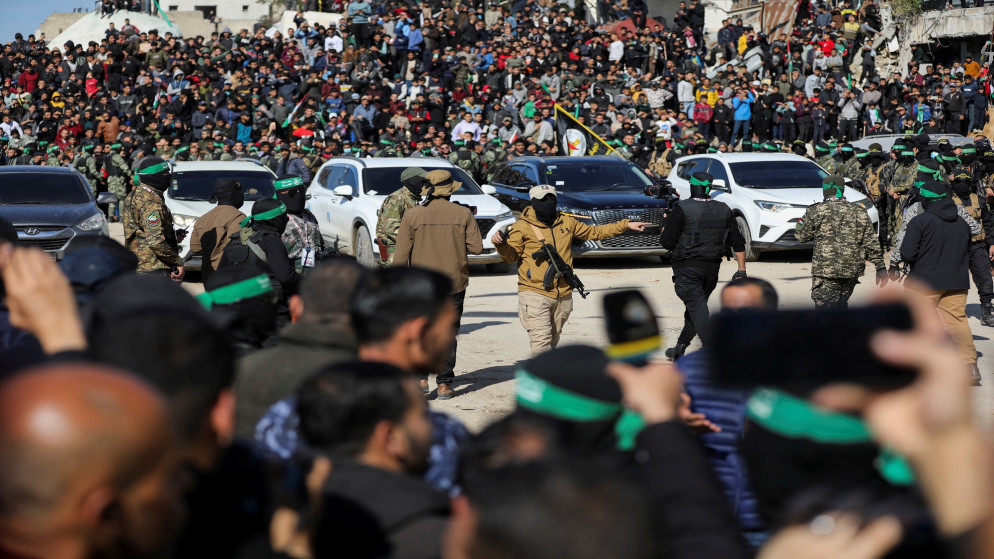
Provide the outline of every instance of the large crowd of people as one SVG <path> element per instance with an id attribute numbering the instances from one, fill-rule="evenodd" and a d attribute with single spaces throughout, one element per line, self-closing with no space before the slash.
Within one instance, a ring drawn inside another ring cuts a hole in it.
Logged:
<path id="1" fill-rule="evenodd" d="M 798 5 L 790 34 L 765 34 L 731 20 L 713 37 L 704 32 L 704 2 L 683 2 L 670 20 L 651 18 L 644 0 L 578 2 L 574 9 L 552 0 L 518 0 L 512 3 L 288 0 L 288 7 L 340 12 L 342 21 L 324 28 L 296 13 L 293 29 L 223 30 L 206 39 L 110 24 L 101 43 L 52 45 L 19 35 L 0 52 L 2 164 L 72 165 L 98 190 L 119 194 L 109 217 L 123 221 L 125 244 L 100 235 L 76 235 L 60 261 L 22 243 L 0 204 L 0 558 L 138 558 L 142 557 L 499 559 L 674 558 L 772 559 L 983 558 L 994 556 L 994 446 L 975 418 L 969 384 L 983 380 L 966 312 L 971 273 L 980 295 L 982 321 L 993 327 L 994 151 L 982 133 L 991 92 L 987 67 L 971 59 L 935 65 L 919 47 L 906 74 L 877 77 L 872 44 L 882 26 L 876 2 Z M 642 232 L 651 224 L 626 219 L 593 227 L 560 211 L 555 185 L 533 185 L 519 221 L 489 238 L 504 261 L 518 264 L 518 312 L 533 355 L 517 365 L 513 412 L 476 433 L 432 406 L 429 378 L 435 376 L 437 401 L 459 396 L 456 340 L 470 279 L 467 255 L 481 252 L 484 242 L 470 209 L 449 200 L 461 185 L 451 172 L 407 167 L 379 213 L 377 240 L 383 265 L 370 270 L 326 247 L 305 201 L 310 178 L 328 157 L 444 156 L 482 181 L 499 163 L 531 153 L 556 155 L 556 105 L 649 172 L 664 177 L 678 154 L 736 151 L 809 153 L 826 171 L 823 202 L 810 206 L 796 224 L 797 240 L 814 243 L 811 296 L 823 320 L 783 324 L 776 287 L 746 273 L 746 243 L 728 207 L 710 195 L 716 179 L 704 171 L 690 175 L 690 196 L 671 208 L 659 242 L 671 252 L 675 293 L 685 303 L 684 328 L 664 361 L 644 362 L 661 344 L 651 308 L 615 309 L 628 326 L 608 349 L 559 343 L 580 283 L 572 275 L 571 242 Z M 255 157 L 276 172 L 275 197 L 257 200 L 245 215 L 242 186 L 225 177 L 214 184 L 213 208 L 188 233 L 202 260 L 203 294 L 191 296 L 165 196 L 175 161 L 230 160 Z M 720 357 L 707 300 L 717 289 L 724 321 L 753 319 L 791 330 L 805 363 L 777 361 L 784 347 L 757 328 L 745 344 L 783 377 Z M 879 285 L 902 279 L 906 289 L 883 293 L 879 305 L 852 316 L 847 303 L 869 260 Z M 837 325 L 890 312 L 903 318 L 858 338 Z M 864 207 L 845 200 L 848 185 L 860 188 L 882 212 L 877 231 Z M 876 142 L 861 152 L 850 141 L 886 131 L 903 136 L 888 153 Z M 937 131 L 972 135 L 963 146 L 929 141 Z M 721 258 L 734 254 L 738 270 L 718 289 Z M 105 2 L 110 13 L 134 3 Z"/>

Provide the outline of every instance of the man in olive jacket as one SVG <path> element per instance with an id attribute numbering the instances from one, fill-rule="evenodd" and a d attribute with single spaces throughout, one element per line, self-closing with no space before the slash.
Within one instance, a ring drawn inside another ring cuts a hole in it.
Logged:
<path id="1" fill-rule="evenodd" d="M 350 302 L 354 291 L 363 275 L 363 269 L 352 260 L 337 259 L 317 266 L 303 280 L 299 294 L 292 296 L 289 303 L 292 322 L 279 333 L 277 345 L 247 355 L 238 362 L 238 372 L 234 387 L 236 395 L 236 436 L 253 441 L 256 424 L 273 404 L 293 394 L 302 383 L 313 374 L 329 365 L 356 359 L 358 352 L 350 317 Z M 328 285 L 334 285 L 336 289 L 328 289 Z"/>
<path id="2" fill-rule="evenodd" d="M 533 356 L 557 346 L 564 326 L 572 310 L 572 289 L 561 276 L 549 291 L 545 288 L 544 279 L 550 264 L 547 258 L 538 263 L 533 256 L 545 243 L 552 244 L 568 266 L 572 266 L 572 240 L 599 240 L 622 234 L 629 230 L 642 232 L 648 223 L 623 220 L 609 224 L 594 226 L 583 223 L 572 216 L 557 211 L 557 197 L 555 188 L 549 185 L 537 185 L 529 191 L 531 203 L 506 235 L 498 231 L 491 240 L 505 262 L 520 262 L 518 269 L 519 317 L 529 336 Z"/>

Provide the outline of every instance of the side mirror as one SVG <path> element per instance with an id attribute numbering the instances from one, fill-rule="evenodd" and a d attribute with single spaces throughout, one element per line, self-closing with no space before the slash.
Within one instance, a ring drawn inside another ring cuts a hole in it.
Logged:
<path id="1" fill-rule="evenodd" d="M 336 187 L 332 191 L 334 195 L 347 198 L 348 199 L 352 199 L 352 187 L 345 185 L 341 185 Z"/>
<path id="2" fill-rule="evenodd" d="M 494 195 L 498 192 L 494 186 L 487 184 L 485 184 L 481 186 L 482 192 L 487 195 Z"/>
<path id="3" fill-rule="evenodd" d="M 730 192 L 730 188 L 727 184 L 725 180 L 721 179 L 714 179 L 712 182 L 712 190 L 717 189 L 722 190 L 726 192 Z"/>
<path id="4" fill-rule="evenodd" d="M 102 192 L 97 195 L 96 201 L 97 205 L 102 206 L 118 203 L 119 199 L 117 195 L 113 193 L 109 192 Z"/>

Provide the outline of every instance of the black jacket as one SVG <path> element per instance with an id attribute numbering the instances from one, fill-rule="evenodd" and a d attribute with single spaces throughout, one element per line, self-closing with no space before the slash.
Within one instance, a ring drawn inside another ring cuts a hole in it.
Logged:
<path id="1" fill-rule="evenodd" d="M 955 204 L 952 200 L 947 199 L 933 203 L 924 214 L 915 217 L 909 221 L 903 242 L 900 248 L 902 259 L 911 265 L 910 276 L 927 284 L 934 289 L 943 290 L 968 290 L 970 286 L 969 279 L 969 249 L 971 234 L 969 226 L 958 216 Z"/>
<path id="2" fill-rule="evenodd" d="M 284 299 L 297 292 L 300 276 L 296 271 L 294 263 L 288 256 L 286 248 L 279 234 L 264 222 L 258 222 L 252 225 L 252 233 L 249 237 L 249 241 L 259 246 L 266 255 L 265 262 L 260 258 L 241 241 L 240 234 L 232 235 L 218 266 L 218 270 L 231 266 L 248 265 L 258 269 L 260 274 L 267 274 L 273 283 L 279 297 Z"/>
<path id="3" fill-rule="evenodd" d="M 238 371 L 234 387 L 238 403 L 236 410 L 236 436 L 249 440 L 253 439 L 256 424 L 273 404 L 293 394 L 302 382 L 316 372 L 331 364 L 356 359 L 357 347 L 353 334 L 321 324 L 298 322 L 287 326 L 279 333 L 277 345 L 247 355 L 238 361 Z"/>
<path id="4" fill-rule="evenodd" d="M 319 557 L 348 557 L 352 559 L 390 558 L 395 559 L 424 559 L 440 557 L 440 543 L 449 515 L 449 502 L 447 497 L 419 479 L 350 461 L 335 460 L 333 470 L 324 486 L 324 499 L 321 516 L 312 537 L 314 556 Z"/>
<path id="5" fill-rule="evenodd" d="M 696 203 L 693 198 L 676 204 L 670 211 L 661 235 L 660 244 L 669 251 L 674 251 L 680 241 L 686 225 L 686 215 L 680 204 Z M 724 244 L 730 245 L 734 252 L 743 252 L 745 248 L 745 240 L 737 226 L 734 215 L 728 210 L 726 222 L 727 237 Z M 694 258 L 678 259 L 674 256 L 673 268 L 685 267 L 718 268 L 720 264 L 721 258 Z M 727 207 L 723 202 L 711 200 L 703 203 L 714 204 Z"/>

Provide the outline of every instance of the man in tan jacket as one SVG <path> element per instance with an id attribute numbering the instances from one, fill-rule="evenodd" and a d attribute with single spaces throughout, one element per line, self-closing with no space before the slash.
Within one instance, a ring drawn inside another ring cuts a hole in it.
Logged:
<path id="1" fill-rule="evenodd" d="M 557 346 L 564 326 L 572 310 L 572 289 L 561 276 L 551 290 L 545 289 L 544 280 L 550 264 L 547 258 L 538 263 L 533 255 L 546 243 L 553 245 L 567 265 L 572 266 L 572 240 L 599 240 L 622 234 L 628 231 L 643 231 L 648 223 L 623 220 L 609 224 L 594 226 L 583 223 L 572 216 L 557 212 L 556 189 L 549 185 L 537 185 L 529 191 L 531 205 L 525 209 L 520 218 L 509 230 L 507 235 L 497 231 L 492 238 L 492 242 L 505 262 L 520 262 L 518 269 L 519 317 L 528 334 L 533 355 Z"/>
<path id="2" fill-rule="evenodd" d="M 191 253 L 202 253 L 201 275 L 205 284 L 211 273 L 216 270 L 220 262 L 222 254 L 232 235 L 241 231 L 240 223 L 246 216 L 239 210 L 244 203 L 244 196 L 240 183 L 231 179 L 219 179 L 215 184 L 215 191 L 210 201 L 218 203 L 217 207 L 204 214 L 195 222 L 190 241 Z"/>
<path id="3" fill-rule="evenodd" d="M 465 206 L 449 201 L 449 197 L 461 188 L 461 183 L 454 180 L 450 172 L 445 170 L 434 170 L 424 175 L 430 185 L 422 194 L 427 198 L 423 205 L 409 209 L 404 213 L 398 232 L 393 264 L 397 266 L 407 265 L 420 267 L 446 274 L 452 281 L 452 299 L 457 312 L 455 327 L 458 333 L 469 276 L 468 254 L 480 254 L 483 250 L 481 233 L 471 210 Z M 437 374 L 437 400 L 451 399 L 455 394 L 451 387 L 454 377 L 457 343 L 454 341 L 444 369 Z M 428 393 L 428 380 L 426 376 L 418 379 L 422 392 Z"/>

